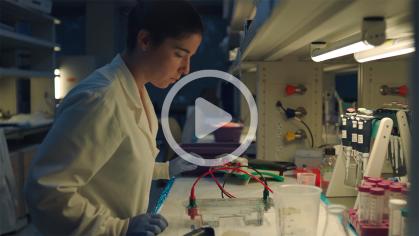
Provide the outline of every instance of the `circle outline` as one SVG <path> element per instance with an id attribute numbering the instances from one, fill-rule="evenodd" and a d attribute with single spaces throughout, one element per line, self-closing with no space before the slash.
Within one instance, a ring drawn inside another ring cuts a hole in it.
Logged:
<path id="1" fill-rule="evenodd" d="M 220 166 L 232 161 L 245 152 L 250 145 L 256 135 L 258 120 L 258 113 L 256 103 L 250 91 L 241 81 L 231 74 L 217 70 L 201 70 L 196 72 L 189 74 L 177 82 L 169 91 L 164 100 L 161 115 L 161 123 L 164 135 L 169 145 L 173 150 L 177 154 L 183 159 L 199 166 Z M 244 140 L 239 147 L 235 149 L 232 153 L 220 155 L 214 159 L 205 159 L 197 154 L 191 154 L 182 149 L 172 136 L 169 124 L 169 114 L 170 106 L 175 96 L 179 91 L 182 88 L 188 83 L 200 79 L 207 77 L 218 78 L 233 84 L 243 95 L 250 109 L 250 123 L 248 131 Z"/>

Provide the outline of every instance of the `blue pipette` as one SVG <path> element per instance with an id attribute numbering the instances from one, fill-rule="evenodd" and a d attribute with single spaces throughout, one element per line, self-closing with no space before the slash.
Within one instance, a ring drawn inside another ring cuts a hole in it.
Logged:
<path id="1" fill-rule="evenodd" d="M 168 182 L 166 186 L 160 196 L 157 203 L 156 207 L 155 207 L 153 212 L 154 214 L 158 214 L 160 211 L 165 201 L 166 200 L 175 181 L 175 177 L 171 177 Z"/>

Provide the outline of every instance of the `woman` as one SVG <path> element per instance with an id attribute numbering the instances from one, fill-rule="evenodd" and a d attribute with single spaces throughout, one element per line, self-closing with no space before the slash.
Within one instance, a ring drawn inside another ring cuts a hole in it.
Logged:
<path id="1" fill-rule="evenodd" d="M 199 15 L 187 2 L 179 0 L 140 2 L 130 13 L 128 21 L 127 50 L 121 55 L 117 55 L 111 63 L 95 71 L 72 90 L 66 97 L 58 109 L 54 124 L 33 161 L 25 192 L 33 222 L 40 232 L 47 235 L 155 235 L 167 228 L 167 221 L 160 215 L 147 214 L 149 192 L 152 179 L 162 178 L 167 179 L 183 171 L 196 169 L 195 166 L 178 157 L 169 163 L 154 163 L 158 151 L 156 147 L 157 118 L 144 85 L 148 83 L 160 88 L 165 88 L 189 72 L 190 57 L 196 52 L 201 41 L 203 28 Z"/>

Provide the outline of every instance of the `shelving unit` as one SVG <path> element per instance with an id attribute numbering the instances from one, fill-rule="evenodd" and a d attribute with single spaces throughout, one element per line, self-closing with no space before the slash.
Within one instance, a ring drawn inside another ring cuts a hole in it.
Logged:
<path id="1" fill-rule="evenodd" d="M 386 33 L 388 38 L 406 32 L 412 32 L 412 24 L 409 23 L 410 19 L 411 4 L 411 0 L 402 0 L 398 1 L 386 0 L 346 1 L 317 0 L 312 1 L 275 0 L 273 1 L 259 1 L 255 17 L 243 39 L 240 50 L 241 54 L 240 61 L 276 61 L 290 54 L 306 57 L 308 56 L 309 49 L 308 45 L 314 41 L 321 41 L 330 42 L 359 32 L 363 17 L 372 16 L 382 16 L 386 18 L 387 29 Z"/>
<path id="2" fill-rule="evenodd" d="M 10 114 L 15 114 L 19 112 L 19 103 L 25 102 L 28 104 L 23 112 L 44 112 L 53 113 L 53 109 L 45 102 L 45 98 L 54 98 L 54 81 L 55 57 L 55 51 L 60 50 L 59 45 L 55 43 L 55 25 L 59 20 L 40 11 L 34 10 L 25 5 L 21 4 L 22 1 L 14 0 L 2 0 L 0 4 L 1 13 L 0 18 L 0 109 L 4 112 L 10 112 Z M 22 101 L 22 96 L 26 97 L 27 101 Z M 24 88 L 22 92 L 22 80 L 24 84 Z"/>
<path id="3" fill-rule="evenodd" d="M 59 50 L 59 46 L 55 42 L 55 25 L 60 21 L 53 17 L 29 7 L 21 0 L 0 0 L 0 111 L 13 115 L 20 113 L 31 113 L 42 112 L 54 116 L 54 85 L 55 51 Z M 51 124 L 43 123 L 44 124 L 27 127 L 15 126 L 17 127 L 3 126 L 8 145 L 10 158 L 18 192 L 16 199 L 16 211 L 17 223 L 13 230 L 21 229 L 27 222 L 28 210 L 23 195 L 23 187 L 28 174 L 29 164 L 36 152 L 39 144 L 50 128 Z M 0 232 L 2 234 L 7 232 Z"/>
<path id="4" fill-rule="evenodd" d="M 392 100 L 407 101 L 407 98 L 384 97 L 379 94 L 379 86 L 386 84 L 399 86 L 407 83 L 409 67 L 409 57 L 393 58 L 384 61 L 359 64 L 353 59 L 352 55 L 321 63 L 314 63 L 310 57 L 310 43 L 315 42 L 333 42 L 360 32 L 362 23 L 364 17 L 377 16 L 385 17 L 387 38 L 392 38 L 412 36 L 413 32 L 411 0 L 394 1 L 390 0 L 365 0 L 361 1 L 321 0 L 306 1 L 284 0 L 261 1 L 253 0 L 256 7 L 256 13 L 249 27 L 242 32 L 243 36 L 239 48 L 238 56 L 230 68 L 229 72 L 242 78 L 252 77 L 257 83 L 257 91 L 256 98 L 258 106 L 259 120 L 257 143 L 257 158 L 271 160 L 292 161 L 296 149 L 307 148 L 307 142 L 294 143 L 288 144 L 284 142 L 284 132 L 293 131 L 300 128 L 299 124 L 285 118 L 283 112 L 275 108 L 275 103 L 278 99 L 287 107 L 295 108 L 301 106 L 309 110 L 303 119 L 313 131 L 315 147 L 327 143 L 327 133 L 323 137 L 323 105 L 324 95 L 335 75 L 340 71 L 349 70 L 358 74 L 358 101 L 361 106 L 375 108 L 380 104 Z M 285 96 L 284 91 L 285 84 L 302 84 L 306 86 L 308 92 L 302 96 Z M 240 25 L 237 21 L 230 24 Z M 245 83 L 252 83 L 247 79 Z"/>

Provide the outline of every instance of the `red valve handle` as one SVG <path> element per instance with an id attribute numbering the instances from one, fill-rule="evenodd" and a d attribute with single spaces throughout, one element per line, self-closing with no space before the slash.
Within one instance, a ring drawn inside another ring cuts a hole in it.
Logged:
<path id="1" fill-rule="evenodd" d="M 297 88 L 296 86 L 288 85 L 287 85 L 285 89 L 286 95 L 289 96 L 294 94 L 295 93 L 296 93 Z"/>
<path id="2" fill-rule="evenodd" d="M 406 85 L 402 85 L 404 86 L 400 86 L 398 89 L 398 92 L 400 96 L 405 96 L 403 97 L 407 96 L 408 92 L 408 87 Z"/>

